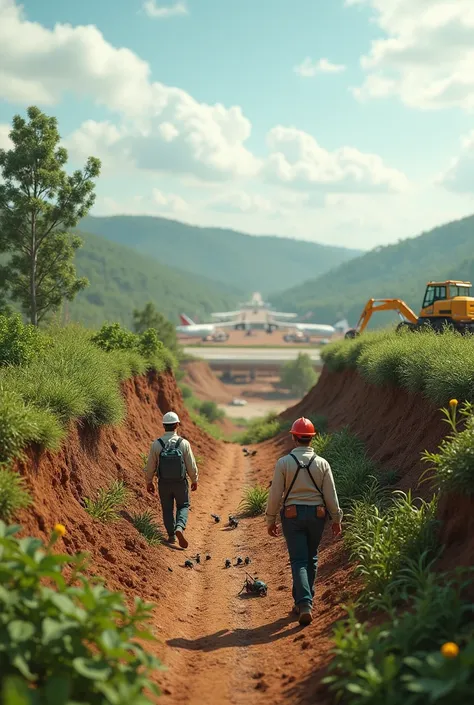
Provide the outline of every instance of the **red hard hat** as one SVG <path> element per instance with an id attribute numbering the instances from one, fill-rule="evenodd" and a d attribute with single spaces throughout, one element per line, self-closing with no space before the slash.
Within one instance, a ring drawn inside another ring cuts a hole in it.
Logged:
<path id="1" fill-rule="evenodd" d="M 304 437 L 307 436 L 312 436 L 317 435 L 313 424 L 308 418 L 302 417 L 294 421 L 290 431 L 292 435 Z"/>

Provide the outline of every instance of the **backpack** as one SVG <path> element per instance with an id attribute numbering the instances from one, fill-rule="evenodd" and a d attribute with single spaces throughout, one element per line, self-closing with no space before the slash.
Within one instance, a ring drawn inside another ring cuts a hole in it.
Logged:
<path id="1" fill-rule="evenodd" d="M 323 506 L 326 506 L 322 489 L 319 488 L 310 470 L 311 465 L 317 457 L 316 453 L 312 456 L 308 464 L 303 463 L 292 453 L 288 454 L 294 459 L 297 464 L 297 470 L 289 487 L 286 493 L 283 501 L 283 505 L 285 505 L 290 493 L 297 478 L 300 470 L 305 469 L 308 473 L 311 480 L 315 488 L 321 495 L 323 502 Z"/>
<path id="2" fill-rule="evenodd" d="M 159 458 L 157 470 L 157 474 L 160 482 L 175 482 L 184 481 L 186 477 L 186 468 L 183 455 L 180 446 L 183 440 L 180 436 L 176 439 L 169 440 L 166 444 L 160 437 L 158 440 L 162 448 Z"/>

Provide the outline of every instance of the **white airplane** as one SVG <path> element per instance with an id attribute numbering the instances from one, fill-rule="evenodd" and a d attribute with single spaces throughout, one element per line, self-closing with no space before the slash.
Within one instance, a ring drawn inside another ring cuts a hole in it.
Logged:
<path id="1" fill-rule="evenodd" d="M 209 336 L 215 339 L 226 340 L 229 336 L 224 331 L 220 331 L 221 328 L 228 327 L 235 327 L 235 321 L 216 324 L 211 323 L 205 324 L 198 324 L 185 314 L 181 314 L 180 318 L 182 325 L 176 326 L 175 330 L 179 334 L 185 335 L 187 337 L 198 337 L 205 341 Z"/>
<path id="2" fill-rule="evenodd" d="M 334 326 L 322 324 L 302 323 L 291 323 L 283 321 L 279 321 L 273 320 L 268 324 L 275 329 L 279 329 L 284 328 L 290 330 L 294 330 L 301 333 L 307 337 L 321 335 L 330 336 L 336 332 L 336 328 Z"/>

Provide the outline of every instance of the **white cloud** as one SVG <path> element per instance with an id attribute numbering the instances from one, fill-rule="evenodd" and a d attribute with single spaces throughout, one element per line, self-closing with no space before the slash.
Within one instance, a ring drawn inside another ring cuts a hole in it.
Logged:
<path id="1" fill-rule="evenodd" d="M 149 17 L 160 19 L 165 19 L 170 17 L 188 15 L 188 10 L 186 4 L 183 2 L 176 2 L 171 5 L 158 5 L 156 0 L 146 0 L 143 5 L 143 9 Z"/>
<path id="2" fill-rule="evenodd" d="M 264 213 L 269 214 L 275 211 L 275 207 L 270 200 L 257 194 L 250 194 L 243 191 L 238 191 L 220 195 L 210 200 L 207 204 L 209 208 L 229 213 L 236 213 L 247 214 Z"/>
<path id="3" fill-rule="evenodd" d="M 306 57 L 302 63 L 294 67 L 294 71 L 299 75 L 306 78 L 310 78 L 322 73 L 340 73 L 346 71 L 346 66 L 341 64 L 334 64 L 324 57 L 317 61 L 313 61 L 310 57 Z"/>
<path id="4" fill-rule="evenodd" d="M 161 209 L 170 211 L 176 213 L 184 212 L 189 210 L 189 205 L 181 196 L 174 194 L 168 194 L 164 193 L 157 188 L 153 188 L 152 193 L 152 197 L 153 203 L 157 205 Z"/>
<path id="5" fill-rule="evenodd" d="M 453 160 L 448 168 L 436 179 L 436 183 L 443 185 L 448 190 L 459 193 L 474 194 L 474 129 L 462 139 L 461 144 L 462 149 L 460 155 Z"/>
<path id="6" fill-rule="evenodd" d="M 9 134 L 12 129 L 10 125 L 0 123 L 0 149 L 7 149 L 5 150 L 11 149 L 12 143 L 9 137 Z"/>
<path id="7" fill-rule="evenodd" d="M 268 145 L 271 153 L 266 162 L 264 169 L 264 176 L 269 182 L 310 191 L 319 189 L 328 192 L 395 192 L 404 190 L 408 184 L 407 178 L 402 172 L 386 166 L 378 155 L 364 153 L 352 147 L 342 147 L 330 152 L 320 146 L 314 137 L 295 128 L 277 126 L 270 131 L 267 138 Z"/>
<path id="8" fill-rule="evenodd" d="M 396 95 L 406 104 L 412 107 L 428 109 L 455 106 L 470 109 L 474 107 L 474 3 L 470 0 L 346 0 L 346 5 L 368 5 L 375 11 L 375 20 L 386 37 L 372 41 L 369 53 L 361 59 L 361 66 L 368 73 L 365 82 L 353 92 L 361 99 Z"/>

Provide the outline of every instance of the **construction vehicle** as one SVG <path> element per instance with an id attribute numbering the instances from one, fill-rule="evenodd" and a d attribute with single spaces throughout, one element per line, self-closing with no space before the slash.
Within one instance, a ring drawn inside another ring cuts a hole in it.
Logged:
<path id="1" fill-rule="evenodd" d="M 449 280 L 442 282 L 428 282 L 420 313 L 418 317 L 405 302 L 399 299 L 369 299 L 364 309 L 355 328 L 348 330 L 345 334 L 345 338 L 354 338 L 365 330 L 374 312 L 388 310 L 393 310 L 397 312 L 401 320 L 397 327 L 397 332 L 404 330 L 409 330 L 413 331 L 431 329 L 437 332 L 442 332 L 447 329 L 456 330 L 464 334 L 470 333 L 474 335 L 474 299 L 471 295 L 471 282 Z"/>

